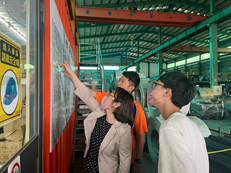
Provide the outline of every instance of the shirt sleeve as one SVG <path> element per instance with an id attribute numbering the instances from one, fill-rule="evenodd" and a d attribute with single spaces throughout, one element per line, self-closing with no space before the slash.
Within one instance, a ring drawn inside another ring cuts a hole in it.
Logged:
<path id="1" fill-rule="evenodd" d="M 161 129 L 159 135 L 159 143 L 160 145 L 159 154 L 158 173 L 167 173 L 165 172 L 172 173 L 182 173 L 180 172 L 189 173 L 194 173 L 196 172 L 195 163 L 193 163 L 193 160 L 188 147 L 186 143 L 182 134 L 178 131 L 173 128 L 164 128 L 166 129 Z"/>
<path id="2" fill-rule="evenodd" d="M 98 103 L 102 103 L 101 102 L 104 97 L 109 95 L 109 93 L 105 92 L 96 92 L 96 99 Z"/>
<path id="3" fill-rule="evenodd" d="M 137 135 L 141 135 L 141 134 L 149 132 L 148 131 L 146 117 L 144 112 L 142 106 L 138 104 L 135 101 L 135 104 L 137 108 L 137 114 L 135 119 L 134 128 L 135 131 Z"/>

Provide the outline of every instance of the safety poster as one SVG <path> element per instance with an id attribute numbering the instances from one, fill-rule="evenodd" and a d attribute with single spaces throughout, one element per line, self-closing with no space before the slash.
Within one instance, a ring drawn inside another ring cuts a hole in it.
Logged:
<path id="1" fill-rule="evenodd" d="M 15 43 L 0 33 L 0 95 L 1 99 L 0 106 L 0 126 L 4 126 L 3 125 L 8 123 L 21 117 L 21 95 L 20 74 L 20 46 Z"/>

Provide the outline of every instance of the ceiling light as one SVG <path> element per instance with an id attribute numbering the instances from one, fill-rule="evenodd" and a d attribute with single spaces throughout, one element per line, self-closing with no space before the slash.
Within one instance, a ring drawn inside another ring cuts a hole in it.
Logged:
<path id="1" fill-rule="evenodd" d="M 170 8 L 168 6 L 164 6 L 161 8 L 165 9 Z"/>
<path id="2" fill-rule="evenodd" d="M 10 29 L 15 33 L 26 42 L 27 41 L 25 37 L 20 34 L 13 26 L 10 26 Z"/>
<path id="3" fill-rule="evenodd" d="M 197 13 L 197 15 L 200 15 L 200 13 Z"/>
<path id="4" fill-rule="evenodd" d="M 176 10 L 178 8 L 174 7 L 173 10 Z"/>
<path id="5" fill-rule="evenodd" d="M 194 11 L 190 12 L 193 13 L 194 13 Z"/>
<path id="6" fill-rule="evenodd" d="M 184 12 L 186 13 L 190 10 L 186 10 Z"/>
<path id="7" fill-rule="evenodd" d="M 80 70 L 97 70 L 97 67 L 80 67 Z"/>
<path id="8" fill-rule="evenodd" d="M 0 17 L 0 21 L 4 24 L 9 27 L 9 23 L 5 21 L 2 17 Z"/>
<path id="9" fill-rule="evenodd" d="M 182 9 L 180 8 L 176 11 L 182 11 Z"/>

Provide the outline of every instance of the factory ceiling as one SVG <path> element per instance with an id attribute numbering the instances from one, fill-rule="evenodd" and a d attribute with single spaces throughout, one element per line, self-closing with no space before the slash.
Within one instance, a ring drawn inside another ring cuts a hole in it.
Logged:
<path id="1" fill-rule="evenodd" d="M 153 50 L 159 47 L 159 31 L 161 31 L 161 43 L 163 44 L 167 42 L 190 29 L 192 27 L 165 27 L 141 25 L 117 24 L 100 23 L 82 22 L 78 22 L 78 17 L 77 19 L 78 31 L 80 43 L 96 43 L 98 38 L 100 40 L 103 57 L 107 57 L 120 56 L 129 60 L 133 61 L 139 58 Z M 92 7 L 125 10 L 137 11 L 158 12 L 190 14 L 202 15 L 203 16 L 210 17 L 210 0 L 151 0 L 153 1 L 128 0 L 76 0 L 74 5 L 84 7 Z M 205 47 L 209 47 L 209 27 L 201 32 L 193 34 L 192 36 L 174 45 L 176 46 L 184 46 Z M 231 42 L 231 18 L 225 18 L 225 20 L 221 20 L 217 22 L 218 26 L 218 39 L 220 48 L 226 43 Z M 164 62 L 170 61 L 179 58 L 186 57 L 189 53 L 181 52 L 175 53 L 167 52 L 163 52 L 163 58 Z M 214 0 L 215 5 L 214 14 L 219 12 L 231 5 L 231 1 L 223 0 Z M 144 61 L 158 63 L 158 54 L 154 54 Z M 81 47 L 80 51 L 87 52 L 95 51 L 89 47 Z M 135 36 L 133 42 L 131 40 L 131 36 Z M 139 44 L 139 56 L 138 53 L 138 42 Z"/>

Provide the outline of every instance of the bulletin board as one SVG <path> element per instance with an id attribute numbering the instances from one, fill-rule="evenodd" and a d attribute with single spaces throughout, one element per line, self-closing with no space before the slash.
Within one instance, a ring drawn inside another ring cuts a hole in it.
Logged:
<path id="1" fill-rule="evenodd" d="M 66 78 L 61 72 L 62 68 L 57 63 L 66 61 L 73 68 L 73 72 L 75 70 L 74 63 L 74 56 L 68 39 L 61 21 L 55 1 L 51 0 L 50 20 L 51 36 L 51 56 L 50 54 L 51 62 L 51 69 L 50 67 L 51 73 L 50 83 L 51 89 L 50 102 L 51 106 L 50 107 L 50 152 L 52 152 L 62 133 L 65 128 L 67 123 L 71 116 L 74 110 L 75 104 L 74 86 L 69 79 Z"/>

